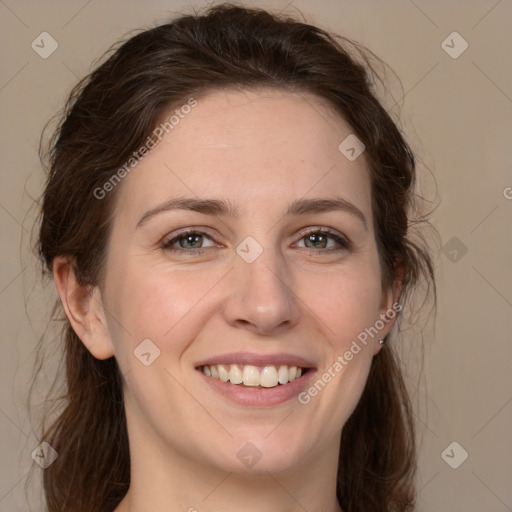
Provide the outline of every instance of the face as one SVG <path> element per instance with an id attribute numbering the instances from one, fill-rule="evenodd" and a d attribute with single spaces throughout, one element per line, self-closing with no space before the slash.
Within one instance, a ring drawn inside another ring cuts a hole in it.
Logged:
<path id="1" fill-rule="evenodd" d="M 155 461 L 164 457 L 236 472 L 278 472 L 320 460 L 336 461 L 341 429 L 360 399 L 373 357 L 380 348 L 378 340 L 390 330 L 394 322 L 381 320 L 395 300 L 391 293 L 381 289 L 381 275 L 372 221 L 370 176 L 363 154 L 351 162 L 337 147 L 351 132 L 350 127 L 315 96 L 270 90 L 212 92 L 197 100 L 197 105 L 151 150 L 120 184 L 101 293 L 108 326 L 108 337 L 125 379 L 126 405 L 131 448 L 137 458 L 137 446 L 144 446 L 144 456 Z"/>

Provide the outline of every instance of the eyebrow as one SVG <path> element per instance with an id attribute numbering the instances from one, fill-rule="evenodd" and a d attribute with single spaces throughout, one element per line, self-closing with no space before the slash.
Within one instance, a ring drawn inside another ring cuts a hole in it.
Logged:
<path id="1" fill-rule="evenodd" d="M 138 228 L 145 223 L 151 218 L 163 212 L 175 210 L 189 210 L 198 212 L 207 215 L 237 217 L 241 214 L 237 206 L 227 200 L 221 199 L 212 199 L 190 198 L 183 197 L 173 199 L 162 204 L 146 212 L 138 222 L 136 228 Z M 338 198 L 321 199 L 300 199 L 291 203 L 286 211 L 285 215 L 302 215 L 327 212 L 332 211 L 342 211 L 350 214 L 360 220 L 367 231 L 368 229 L 368 222 L 363 212 L 350 202 L 343 198 L 337 197 Z"/>

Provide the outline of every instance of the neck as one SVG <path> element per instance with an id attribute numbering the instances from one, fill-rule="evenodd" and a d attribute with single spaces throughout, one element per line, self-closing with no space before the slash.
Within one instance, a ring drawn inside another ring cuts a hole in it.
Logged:
<path id="1" fill-rule="evenodd" d="M 138 443 L 130 447 L 131 463 L 131 480 L 129 492 L 114 512 L 146 512 L 150 510 L 157 512 L 211 512 L 221 510 L 225 512 L 258 512 L 265 510 L 280 512 L 342 512 L 336 497 L 336 481 L 339 444 L 318 455 L 306 457 L 293 467 L 279 472 L 264 471 L 244 473 L 226 471 L 192 458 L 174 450 L 170 452 L 168 447 Z"/>
<path id="2" fill-rule="evenodd" d="M 125 498 L 115 512 L 147 512 L 147 510 L 172 512 L 211 512 L 221 510 L 225 512 L 261 512 L 261 510 L 270 510 L 277 512 L 342 512 L 334 493 L 324 493 L 318 483 L 309 479 L 300 487 L 282 475 L 263 475 L 244 477 L 230 473 L 225 473 L 214 482 L 209 479 L 198 478 L 195 482 L 193 492 L 190 488 L 184 493 L 180 487 L 180 482 L 163 487 L 152 485 L 146 478 L 144 482 L 134 482 Z"/>

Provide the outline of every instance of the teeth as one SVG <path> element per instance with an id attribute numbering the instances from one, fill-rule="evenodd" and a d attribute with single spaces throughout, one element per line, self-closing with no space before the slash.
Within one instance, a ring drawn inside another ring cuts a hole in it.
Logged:
<path id="1" fill-rule="evenodd" d="M 256 366 L 250 365 L 239 365 L 235 364 L 227 365 L 220 364 L 218 365 L 203 365 L 202 370 L 205 375 L 222 381 L 237 385 L 242 384 L 245 386 L 271 388 L 291 382 L 303 374 L 303 369 L 296 366 L 290 366 L 280 365 L 278 371 L 274 365 L 265 366 L 260 372 Z"/>
<path id="2" fill-rule="evenodd" d="M 278 376 L 278 382 L 281 384 L 286 384 L 289 380 L 289 371 L 287 367 L 285 366 L 281 366 L 279 367 Z"/>
<path id="3" fill-rule="evenodd" d="M 226 369 L 224 365 L 218 365 L 218 371 L 220 378 L 221 381 L 226 382 L 229 380 L 229 374 Z"/>
<path id="4" fill-rule="evenodd" d="M 245 365 L 243 368 L 243 384 L 246 386 L 260 386 L 260 375 L 258 370 L 255 366 L 249 365 Z"/>
<path id="5" fill-rule="evenodd" d="M 269 388 L 277 386 L 278 382 L 278 373 L 274 366 L 267 366 L 262 369 L 260 380 L 260 386 Z"/>
<path id="6" fill-rule="evenodd" d="M 229 374 L 229 381 L 233 384 L 240 384 L 244 381 L 243 380 L 242 372 L 237 365 L 231 365 L 230 371 Z M 211 368 L 215 367 L 215 365 L 214 364 Z"/>

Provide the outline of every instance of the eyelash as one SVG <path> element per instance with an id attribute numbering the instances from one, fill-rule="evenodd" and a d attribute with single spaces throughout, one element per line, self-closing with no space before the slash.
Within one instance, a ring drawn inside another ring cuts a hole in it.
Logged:
<path id="1" fill-rule="evenodd" d="M 351 250 L 352 246 L 351 242 L 346 238 L 326 228 L 310 228 L 307 230 L 301 232 L 299 241 L 301 241 L 309 235 L 315 234 L 325 236 L 335 241 L 339 244 L 340 248 L 331 248 L 320 250 L 313 248 L 304 248 L 311 253 L 317 253 L 321 252 L 334 253 Z M 181 239 L 189 235 L 198 235 L 203 236 L 212 241 L 214 241 L 212 237 L 206 232 L 194 229 L 185 229 L 177 234 L 171 239 L 162 243 L 162 249 L 169 252 L 193 255 L 199 255 L 205 253 L 203 248 L 193 249 L 175 248 L 171 246 Z"/>

